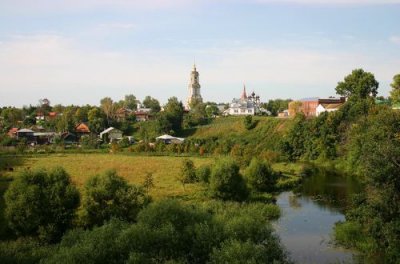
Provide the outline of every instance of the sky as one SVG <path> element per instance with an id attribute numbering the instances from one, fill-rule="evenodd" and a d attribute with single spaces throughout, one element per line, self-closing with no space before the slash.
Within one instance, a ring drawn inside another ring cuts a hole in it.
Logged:
<path id="1" fill-rule="evenodd" d="M 204 101 L 227 102 L 240 95 L 245 83 L 248 92 L 253 91 L 260 96 L 262 101 L 279 98 L 290 98 L 321 97 L 334 96 L 336 84 L 357 67 L 373 73 L 380 84 L 379 95 L 388 96 L 393 75 L 400 73 L 400 0 L 129 0 L 0 0 L 0 106 L 10 106 L 37 105 L 40 98 L 48 98 L 52 104 L 97 105 L 103 97 L 110 97 L 117 102 L 127 94 L 133 94 L 140 100 L 149 95 L 164 103 L 174 95 L 184 102 L 187 96 L 190 72 L 195 62 L 200 75 L 201 91 Z"/>

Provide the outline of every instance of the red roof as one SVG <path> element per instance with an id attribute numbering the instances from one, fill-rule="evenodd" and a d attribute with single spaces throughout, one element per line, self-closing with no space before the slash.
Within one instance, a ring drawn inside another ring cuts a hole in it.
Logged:
<path id="1" fill-rule="evenodd" d="M 77 125 L 75 129 L 76 132 L 83 133 L 90 133 L 89 127 L 84 123 L 81 123 Z"/>

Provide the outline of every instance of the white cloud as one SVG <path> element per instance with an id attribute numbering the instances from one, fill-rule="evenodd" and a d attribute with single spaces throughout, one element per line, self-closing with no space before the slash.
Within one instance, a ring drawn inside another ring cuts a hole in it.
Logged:
<path id="1" fill-rule="evenodd" d="M 389 41 L 395 44 L 399 44 L 400 46 L 400 36 L 391 36 L 389 39 Z"/>

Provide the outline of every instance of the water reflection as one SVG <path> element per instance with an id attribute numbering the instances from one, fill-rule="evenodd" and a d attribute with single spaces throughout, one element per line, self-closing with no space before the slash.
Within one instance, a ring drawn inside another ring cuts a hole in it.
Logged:
<path id="1" fill-rule="evenodd" d="M 304 181 L 302 185 L 292 192 L 283 192 L 277 198 L 277 203 L 280 207 L 282 211 L 282 216 L 275 224 L 275 228 L 283 243 L 290 253 L 293 260 L 297 263 L 349 263 L 353 262 L 353 254 L 351 251 L 335 247 L 331 242 L 331 235 L 334 224 L 338 221 L 343 221 L 344 217 L 343 213 L 349 204 L 350 198 L 352 194 L 360 192 L 363 188 L 356 180 L 348 177 L 341 177 L 332 173 L 328 173 L 324 171 L 308 178 Z"/>

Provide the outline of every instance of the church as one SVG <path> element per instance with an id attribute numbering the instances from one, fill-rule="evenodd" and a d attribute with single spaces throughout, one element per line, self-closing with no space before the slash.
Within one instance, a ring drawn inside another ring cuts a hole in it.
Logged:
<path id="1" fill-rule="evenodd" d="M 240 99 L 234 98 L 230 104 L 230 108 L 224 111 L 224 115 L 253 115 L 257 114 L 261 111 L 260 106 L 260 97 L 256 95 L 255 95 L 254 91 L 250 96 L 247 96 L 246 89 L 244 85 L 243 90 Z"/>
<path id="2" fill-rule="evenodd" d="M 192 104 L 198 103 L 202 103 L 203 101 L 200 91 L 201 85 L 200 87 L 199 78 L 199 74 L 196 68 L 196 66 L 194 63 L 190 76 L 190 82 L 188 86 L 189 95 L 186 102 L 186 109 L 190 109 Z"/>

